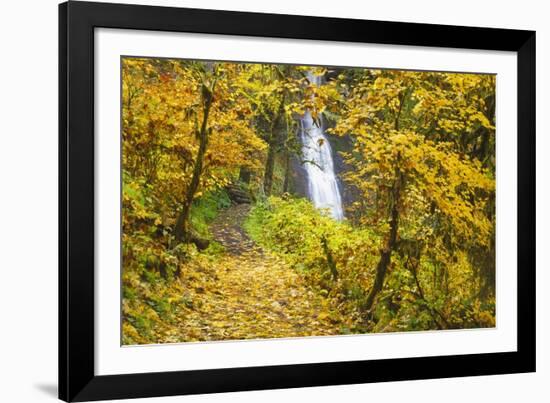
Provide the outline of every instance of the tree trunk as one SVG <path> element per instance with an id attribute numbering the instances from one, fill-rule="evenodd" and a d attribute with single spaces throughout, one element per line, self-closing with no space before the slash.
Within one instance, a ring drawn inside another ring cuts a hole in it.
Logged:
<path id="1" fill-rule="evenodd" d="M 210 89 L 203 84 L 203 98 L 204 102 L 203 111 L 203 117 L 200 129 L 198 133 L 199 143 L 199 148 L 193 171 L 192 179 L 187 189 L 184 202 L 182 204 L 180 213 L 177 219 L 174 234 L 176 244 L 183 242 L 189 242 L 191 239 L 189 227 L 189 216 L 191 207 L 194 197 L 199 185 L 203 167 L 204 158 L 206 151 L 208 140 L 208 130 L 207 126 L 208 118 L 212 103 L 214 86 L 215 82 Z"/>
<path id="2" fill-rule="evenodd" d="M 285 173 L 283 185 L 283 192 L 285 193 L 289 192 L 290 184 L 290 171 L 291 166 L 290 161 L 290 155 L 289 151 L 286 151 L 285 156 Z"/>
<path id="3" fill-rule="evenodd" d="M 399 222 L 399 208 L 402 184 L 403 179 L 401 171 L 399 169 L 399 154 L 398 156 L 395 171 L 395 181 L 392 190 L 392 201 L 390 221 L 390 230 L 388 235 L 378 263 L 376 269 L 376 275 L 374 283 L 367 297 L 367 299 L 363 307 L 365 311 L 369 312 L 372 308 L 376 297 L 383 287 L 385 277 L 389 266 L 391 262 L 391 255 L 396 246 Z M 394 125 L 394 130 L 399 131 L 400 117 L 405 100 L 410 88 L 406 88 L 400 96 L 399 103 L 399 108 L 396 114 Z"/>
<path id="4" fill-rule="evenodd" d="M 330 251 L 326 237 L 323 235 L 321 238 L 321 242 L 325 255 L 327 262 L 327 264 L 331 272 L 334 281 L 338 280 L 338 273 L 337 268 L 332 255 L 332 252 Z"/>
<path id="5" fill-rule="evenodd" d="M 266 161 L 264 179 L 264 192 L 266 196 L 271 196 L 273 177 L 275 158 L 275 144 L 272 142 L 269 143 L 267 157 Z M 273 138 L 273 133 L 272 136 Z"/>
<path id="6" fill-rule="evenodd" d="M 383 287 L 385 277 L 389 266 L 391 262 L 391 255 L 396 246 L 399 222 L 399 208 L 402 183 L 402 175 L 398 169 L 396 169 L 396 177 L 392 192 L 393 203 L 391 208 L 390 229 L 383 249 L 382 249 L 380 258 L 376 268 L 376 275 L 374 283 L 367 297 L 367 299 L 363 307 L 365 311 L 370 311 L 374 303 L 376 297 Z"/>
<path id="7" fill-rule="evenodd" d="M 268 151 L 265 168 L 264 181 L 264 192 L 266 196 L 270 196 L 271 194 L 273 182 L 273 176 L 275 161 L 275 157 L 278 150 L 277 149 L 280 145 L 280 136 L 278 132 L 278 128 L 280 120 L 283 115 L 284 111 L 285 95 L 283 95 L 280 102 L 279 109 L 274 117 L 271 127 L 270 132 L 270 136 L 269 140 Z"/>

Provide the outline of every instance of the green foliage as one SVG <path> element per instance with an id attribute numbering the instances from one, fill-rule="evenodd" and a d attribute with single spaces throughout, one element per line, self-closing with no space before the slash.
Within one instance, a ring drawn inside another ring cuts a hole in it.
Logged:
<path id="1" fill-rule="evenodd" d="M 204 238 L 211 238 L 209 231 L 208 226 L 214 219 L 217 215 L 219 211 L 231 206 L 231 202 L 225 190 L 220 189 L 215 191 L 209 192 L 194 201 L 191 208 L 190 219 L 192 226 L 197 233 Z"/>
<path id="2" fill-rule="evenodd" d="M 411 272 L 410 258 L 396 256 L 370 321 L 366 321 L 362 308 L 367 297 L 367 292 L 372 286 L 381 238 L 368 228 L 357 228 L 346 222 L 338 222 L 316 209 L 307 199 L 299 199 L 271 197 L 265 202 L 257 204 L 251 212 L 245 224 L 246 229 L 252 238 L 267 250 L 271 250 L 284 259 L 292 267 L 303 275 L 309 285 L 329 299 L 334 309 L 344 313 L 347 332 L 378 332 L 420 330 L 439 328 L 462 328 L 494 326 L 494 299 L 483 302 L 473 294 L 465 299 L 474 276 L 465 254 L 457 256 L 457 262 L 443 270 L 435 265 L 430 258 L 422 258 L 415 269 L 419 283 Z M 325 237 L 338 271 L 337 281 L 332 278 L 322 246 L 322 238 Z"/>
<path id="3" fill-rule="evenodd" d="M 359 316 L 359 309 L 365 297 L 364 291 L 372 285 L 373 269 L 375 264 L 378 240 L 377 236 L 367 228 L 361 229 L 355 228 L 346 222 L 337 222 L 328 215 L 318 210 L 307 199 L 300 199 L 271 197 L 264 203 L 257 204 L 251 212 L 245 226 L 250 236 L 267 250 L 271 250 L 285 259 L 291 267 L 303 273 L 309 284 L 324 295 L 328 296 L 348 314 L 350 319 Z M 323 239 L 325 239 L 338 273 L 338 280 L 334 281 L 328 262 L 327 255 L 323 247 Z"/>

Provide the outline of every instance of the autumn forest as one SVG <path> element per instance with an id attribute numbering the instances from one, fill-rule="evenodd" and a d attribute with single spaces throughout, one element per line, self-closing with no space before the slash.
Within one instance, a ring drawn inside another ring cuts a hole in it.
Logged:
<path id="1" fill-rule="evenodd" d="M 288 65 L 122 57 L 122 345 L 479 328 L 496 326 L 495 258 L 495 75 L 483 74 Z"/>

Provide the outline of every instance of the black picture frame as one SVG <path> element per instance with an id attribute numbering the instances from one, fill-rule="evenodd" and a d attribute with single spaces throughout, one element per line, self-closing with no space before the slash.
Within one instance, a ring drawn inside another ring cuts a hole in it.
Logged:
<path id="1" fill-rule="evenodd" d="M 59 398 L 66 401 L 81 401 L 329 385 L 528 372 L 535 370 L 535 32 L 515 30 L 295 16 L 119 4 L 76 2 L 59 4 Z M 111 28 L 301 39 L 509 51 L 517 52 L 518 157 L 517 288 L 518 303 L 517 310 L 517 352 L 513 352 L 273 366 L 96 376 L 94 370 L 94 28 Z"/>

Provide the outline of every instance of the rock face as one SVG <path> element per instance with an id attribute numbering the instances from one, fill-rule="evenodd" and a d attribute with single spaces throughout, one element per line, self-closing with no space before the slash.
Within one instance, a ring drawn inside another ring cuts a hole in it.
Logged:
<path id="1" fill-rule="evenodd" d="M 327 136 L 328 140 L 330 143 L 333 150 L 334 169 L 337 176 L 339 186 L 342 198 L 342 202 L 344 209 L 355 201 L 357 201 L 360 197 L 356 189 L 350 186 L 342 179 L 343 175 L 352 170 L 354 168 L 347 164 L 346 164 L 340 153 L 341 152 L 349 152 L 353 150 L 353 145 L 348 136 L 335 138 L 334 136 Z"/>
<path id="2" fill-rule="evenodd" d="M 307 173 L 304 167 L 298 158 L 294 156 L 291 160 L 291 192 L 297 196 L 307 198 L 308 196 L 308 192 Z"/>
<path id="3" fill-rule="evenodd" d="M 250 193 L 237 184 L 229 184 L 226 189 L 230 199 L 234 204 L 250 204 L 252 200 Z"/>

